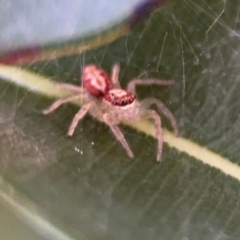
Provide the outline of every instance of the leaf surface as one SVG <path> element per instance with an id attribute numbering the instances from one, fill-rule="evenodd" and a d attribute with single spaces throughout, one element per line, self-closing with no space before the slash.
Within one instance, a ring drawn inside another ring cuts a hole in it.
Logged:
<path id="1" fill-rule="evenodd" d="M 186 150 L 181 150 L 180 141 L 172 148 L 174 138 L 164 145 L 162 164 L 156 164 L 156 141 L 149 133 L 148 124 L 140 132 L 126 125 L 121 128 L 135 155 L 135 160 L 131 160 L 105 125 L 88 116 L 81 122 L 72 138 L 67 138 L 66 133 L 73 116 L 78 110 L 78 106 L 69 104 L 48 116 L 41 116 L 40 111 L 52 103 L 53 99 L 46 98 L 54 95 L 52 89 L 47 87 L 40 93 L 27 88 L 17 86 L 9 80 L 0 82 L 1 96 L 0 135 L 0 171 L 2 179 L 1 190 L 1 198 L 25 219 L 31 219 L 30 225 L 49 238 L 57 236 L 61 239 L 222 239 L 238 239 L 240 235 L 239 224 L 240 218 L 239 195 L 240 191 L 239 150 L 240 129 L 239 112 L 240 107 L 239 58 L 239 31 L 238 10 L 240 6 L 237 1 L 200 1 L 196 2 L 172 0 L 126 36 L 110 44 L 88 52 L 80 56 L 70 56 L 25 66 L 25 70 L 34 71 L 41 79 L 46 77 L 78 85 L 80 68 L 87 63 L 95 63 L 110 71 L 113 62 L 121 62 L 121 83 L 124 87 L 133 77 L 157 77 L 163 79 L 175 79 L 176 85 L 172 87 L 138 87 L 138 98 L 153 96 L 162 100 L 171 110 L 178 120 L 182 140 L 187 140 Z M 168 121 L 163 117 L 163 127 L 172 130 Z M 223 166 L 221 158 L 229 164 Z M 207 155 L 206 151 L 212 152 L 216 155 Z M 2 79 L 7 79 L 0 70 Z"/>

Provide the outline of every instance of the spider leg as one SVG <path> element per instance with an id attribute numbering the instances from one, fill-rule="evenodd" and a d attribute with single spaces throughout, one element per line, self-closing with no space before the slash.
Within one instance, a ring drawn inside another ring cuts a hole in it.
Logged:
<path id="1" fill-rule="evenodd" d="M 81 108 L 76 114 L 73 119 L 68 131 L 67 135 L 70 136 L 72 136 L 77 126 L 79 121 L 84 117 L 91 107 L 92 105 L 91 101 L 90 103 L 88 103 L 84 104 Z"/>
<path id="2" fill-rule="evenodd" d="M 163 134 L 161 124 L 161 119 L 159 115 L 158 115 L 156 111 L 152 110 L 145 110 L 143 113 L 143 115 L 147 118 L 152 118 L 154 120 L 155 126 L 155 131 L 158 142 L 157 153 L 157 162 L 160 162 L 161 160 L 163 144 Z"/>
<path id="3" fill-rule="evenodd" d="M 134 79 L 128 83 L 127 87 L 127 91 L 128 91 L 136 95 L 136 86 L 139 85 L 154 85 L 169 86 L 175 84 L 175 81 L 173 80 L 168 80 L 152 79 Z"/>
<path id="4" fill-rule="evenodd" d="M 81 98 L 82 94 L 74 94 L 76 95 L 72 95 L 64 97 L 61 98 L 56 101 L 46 109 L 41 112 L 45 115 L 46 115 L 52 112 L 62 105 L 63 104 L 74 100 L 79 99 Z"/>
<path id="5" fill-rule="evenodd" d="M 165 106 L 163 102 L 162 103 L 159 99 L 153 98 L 145 98 L 141 103 L 140 107 L 143 109 L 148 109 L 152 104 L 156 104 L 157 107 L 159 111 L 163 113 L 168 120 L 169 120 L 171 124 L 173 129 L 176 136 L 179 136 L 179 132 L 177 122 L 174 116 L 170 110 Z"/>
<path id="6" fill-rule="evenodd" d="M 114 86 L 114 88 L 120 88 L 119 78 L 120 66 L 118 63 L 115 63 L 112 68 L 112 70 L 111 79 Z"/>
<path id="7" fill-rule="evenodd" d="M 122 145 L 126 151 L 128 155 L 130 158 L 134 158 L 134 156 L 125 138 L 123 134 L 117 125 L 113 123 L 109 115 L 110 114 L 105 113 L 103 116 L 103 121 L 108 125 L 115 136 Z"/>
<path id="8" fill-rule="evenodd" d="M 63 83 L 59 83 L 61 84 L 56 84 L 56 88 L 69 90 L 70 91 L 78 93 L 83 93 L 83 88 L 79 86 L 76 86 L 71 84 Z"/>

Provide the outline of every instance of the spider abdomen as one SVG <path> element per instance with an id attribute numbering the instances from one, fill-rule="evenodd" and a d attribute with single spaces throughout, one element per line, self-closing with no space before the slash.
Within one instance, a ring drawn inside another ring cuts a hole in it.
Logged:
<path id="1" fill-rule="evenodd" d="M 113 85 L 108 74 L 101 68 L 95 65 L 88 65 L 84 67 L 82 74 L 82 79 L 84 88 L 93 96 L 99 98 L 103 97 L 109 90 L 113 88 Z"/>

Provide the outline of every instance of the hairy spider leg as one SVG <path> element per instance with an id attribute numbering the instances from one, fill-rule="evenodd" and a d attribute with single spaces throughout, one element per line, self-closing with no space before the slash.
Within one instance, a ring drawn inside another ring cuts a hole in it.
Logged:
<path id="1" fill-rule="evenodd" d="M 163 134 L 161 126 L 161 119 L 159 115 L 158 115 L 156 111 L 147 109 L 148 110 L 143 111 L 143 113 L 142 113 L 145 118 L 149 118 L 154 120 L 155 130 L 156 136 L 158 141 L 157 150 L 157 162 L 160 162 L 161 160 L 163 145 Z"/>
<path id="2" fill-rule="evenodd" d="M 126 151 L 128 155 L 130 158 L 134 158 L 134 156 L 125 138 L 123 134 L 117 125 L 112 123 L 111 117 L 110 117 L 108 113 L 105 113 L 103 116 L 103 121 L 108 125 L 115 136 L 122 145 Z"/>
<path id="3" fill-rule="evenodd" d="M 150 97 L 151 98 L 147 98 L 142 101 L 140 107 L 142 109 L 148 109 L 151 105 L 156 104 L 157 107 L 159 111 L 163 113 L 165 116 L 170 122 L 174 131 L 174 132 L 177 137 L 179 134 L 179 132 L 176 119 L 175 118 L 171 111 L 158 99 Z"/>
<path id="4" fill-rule="evenodd" d="M 70 126 L 67 134 L 68 136 L 72 136 L 77 126 L 79 121 L 84 117 L 91 107 L 92 105 L 91 101 L 90 103 L 88 103 L 84 104 L 74 117 Z"/>
<path id="5" fill-rule="evenodd" d="M 174 80 L 168 80 L 152 79 L 134 79 L 128 83 L 127 87 L 127 91 L 128 91 L 134 94 L 135 96 L 136 94 L 136 86 L 139 85 L 155 85 L 168 86 L 176 84 Z"/>
<path id="6" fill-rule="evenodd" d="M 76 86 L 72 84 L 62 83 L 60 84 L 56 84 L 56 86 L 55 84 L 56 88 L 69 90 L 70 91 L 78 93 L 83 93 L 84 91 L 82 87 Z"/>
<path id="7" fill-rule="evenodd" d="M 78 94 L 80 93 L 68 96 L 61 98 L 56 101 L 46 109 L 41 112 L 45 115 L 46 115 L 52 112 L 62 105 L 63 104 L 74 100 L 79 99 L 82 97 L 82 94 Z"/>
<path id="8" fill-rule="evenodd" d="M 115 63 L 112 68 L 112 70 L 111 79 L 114 86 L 114 88 L 121 88 L 119 81 L 119 79 L 120 65 L 117 63 Z"/>

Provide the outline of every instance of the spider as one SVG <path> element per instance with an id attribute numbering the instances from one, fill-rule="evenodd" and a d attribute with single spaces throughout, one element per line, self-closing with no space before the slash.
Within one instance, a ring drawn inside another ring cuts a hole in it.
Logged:
<path id="1" fill-rule="evenodd" d="M 155 124 L 155 131 L 158 142 L 157 149 L 157 161 L 160 162 L 162 153 L 163 141 L 163 136 L 161 124 L 161 118 L 155 110 L 149 109 L 151 105 L 155 104 L 160 112 L 161 111 L 170 122 L 174 131 L 175 135 L 179 134 L 177 123 L 174 116 L 166 106 L 158 99 L 150 97 L 140 101 L 136 99 L 136 85 L 151 85 L 151 84 L 167 86 L 175 84 L 173 80 L 145 79 L 134 79 L 128 83 L 126 90 L 121 88 L 118 77 L 120 70 L 120 64 L 115 64 L 112 68 L 111 78 L 102 68 L 95 65 L 86 65 L 82 71 L 82 87 L 69 84 L 58 84 L 57 87 L 69 90 L 71 94 L 56 101 L 49 107 L 42 111 L 44 115 L 51 113 L 63 104 L 81 98 L 83 99 L 83 105 L 74 117 L 67 134 L 68 136 L 72 136 L 79 121 L 88 113 L 97 119 L 107 124 L 115 136 L 122 145 L 130 158 L 135 157 L 118 125 L 121 122 L 130 123 L 143 118 L 149 119 L 153 119 Z"/>

